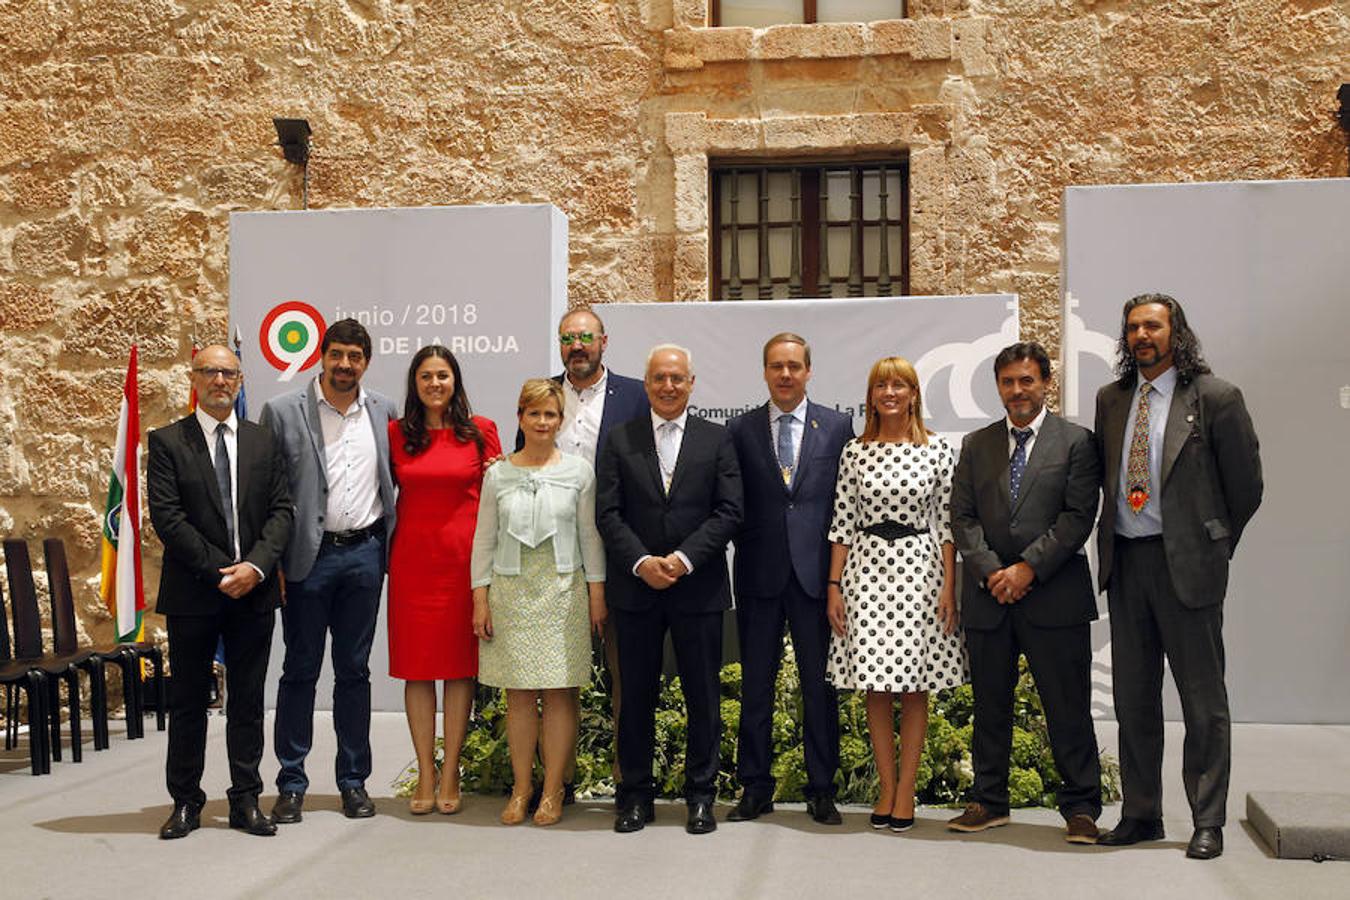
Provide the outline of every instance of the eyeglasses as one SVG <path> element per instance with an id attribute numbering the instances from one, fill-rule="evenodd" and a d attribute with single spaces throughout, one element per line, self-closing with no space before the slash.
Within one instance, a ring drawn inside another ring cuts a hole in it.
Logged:
<path id="1" fill-rule="evenodd" d="M 218 377 L 222 377 L 227 381 L 232 381 L 238 378 L 241 373 L 239 369 L 230 369 L 218 367 L 198 367 L 193 369 L 194 373 L 204 377 L 209 381 L 214 380 Z"/>
<path id="2" fill-rule="evenodd" d="M 672 386 L 679 388 L 688 382 L 688 376 L 677 374 L 658 373 L 653 375 L 648 375 L 647 380 L 655 384 L 664 384 L 668 383 Z"/>
<path id="3" fill-rule="evenodd" d="M 564 332 L 559 334 L 559 341 L 561 345 L 566 346 L 575 343 L 579 343 L 585 346 L 589 346 L 594 342 L 596 335 L 591 332 Z"/>

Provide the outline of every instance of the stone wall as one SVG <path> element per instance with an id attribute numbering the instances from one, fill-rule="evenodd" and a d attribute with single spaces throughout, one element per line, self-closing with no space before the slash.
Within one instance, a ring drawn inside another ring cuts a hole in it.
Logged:
<path id="1" fill-rule="evenodd" d="M 1068 184 L 1345 176 L 1345 137 L 1335 122 L 1335 88 L 1350 77 L 1350 12 L 1343 1 L 1277 0 L 910 0 L 908 21 L 761 29 L 707 29 L 703 0 L 220 0 L 0 0 L 0 521 L 0 532 L 36 539 L 52 533 L 68 540 L 86 632 L 107 639 L 112 629 L 96 598 L 98 531 L 128 343 L 141 343 L 143 426 L 156 427 L 183 413 L 187 396 L 186 361 L 191 339 L 220 340 L 226 316 L 228 212 L 299 207 L 300 179 L 275 148 L 271 116 L 304 116 L 315 130 L 308 196 L 312 208 L 552 201 L 570 216 L 572 301 L 700 299 L 708 293 L 707 156 L 848 153 L 867 148 L 908 151 L 912 169 L 912 288 L 915 293 L 1019 292 L 1025 333 L 1057 346 L 1060 197 Z M 157 570 L 153 537 L 148 543 L 147 586 L 153 596 Z"/>

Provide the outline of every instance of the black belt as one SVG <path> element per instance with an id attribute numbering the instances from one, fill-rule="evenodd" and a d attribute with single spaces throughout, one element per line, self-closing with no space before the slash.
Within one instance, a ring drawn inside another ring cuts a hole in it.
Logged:
<path id="1" fill-rule="evenodd" d="M 864 533 L 890 541 L 895 541 L 903 538 L 914 537 L 926 533 L 927 528 L 919 528 L 907 523 L 889 520 L 865 526 L 861 529 Z"/>
<path id="2" fill-rule="evenodd" d="M 1115 541 L 1126 544 L 1142 544 L 1162 541 L 1163 538 L 1161 534 L 1152 535 L 1137 537 L 1132 537 L 1116 535 Z"/>
<path id="3" fill-rule="evenodd" d="M 379 519 L 365 528 L 338 532 L 324 531 L 322 538 L 322 543 L 341 547 L 360 543 L 379 536 L 384 530 L 383 519 Z"/>

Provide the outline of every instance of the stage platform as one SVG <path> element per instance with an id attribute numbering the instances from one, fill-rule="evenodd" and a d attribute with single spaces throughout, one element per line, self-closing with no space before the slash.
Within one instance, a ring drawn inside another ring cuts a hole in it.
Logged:
<path id="1" fill-rule="evenodd" d="M 815 825 L 799 806 L 789 805 L 756 822 L 725 824 L 726 806 L 718 806 L 719 831 L 699 838 L 685 834 L 683 804 L 659 805 L 655 824 L 636 835 L 614 835 L 610 802 L 581 802 L 553 829 L 496 824 L 503 798 L 470 796 L 461 815 L 412 817 L 388 786 L 412 755 L 404 719 L 400 714 L 377 713 L 372 726 L 376 771 L 368 786 L 380 813 L 371 821 L 342 818 L 331 772 L 334 747 L 330 718 L 320 713 L 310 768 L 314 782 L 301 825 L 283 826 L 275 838 L 253 838 L 226 827 L 224 719 L 212 715 L 205 787 L 210 797 L 200 830 L 180 841 L 160 842 L 155 833 L 170 809 L 164 786 L 165 734 L 148 727 L 146 739 L 128 743 L 114 721 L 112 750 L 96 753 L 86 744 L 83 764 L 56 763 L 51 776 L 31 777 L 24 748 L 0 757 L 0 844 L 5 862 L 1 894 L 8 898 L 76 898 L 107 885 L 140 896 L 187 896 L 197 900 L 262 897 L 513 898 L 520 900 L 628 895 L 646 898 L 916 897 L 1243 897 L 1344 898 L 1350 879 L 1350 863 L 1276 859 L 1245 818 L 1248 791 L 1350 791 L 1350 726 L 1236 726 L 1225 856 L 1210 863 L 1186 860 L 1183 849 L 1192 829 L 1180 782 L 1181 726 L 1167 724 L 1165 842 L 1121 849 L 1071 846 L 1063 841 L 1059 816 L 1050 810 L 1014 811 L 1012 825 L 969 837 L 946 832 L 947 809 L 921 808 L 915 830 L 903 836 L 871 831 L 866 808 L 847 808 L 842 828 Z M 1114 754 L 1116 725 L 1100 721 L 1097 739 Z M 1119 807 L 1108 807 L 1101 820 L 1108 828 L 1119 818 Z M 269 785 L 277 766 L 269 756 L 263 770 Z M 262 801 L 268 810 L 275 795 L 269 788 Z"/>

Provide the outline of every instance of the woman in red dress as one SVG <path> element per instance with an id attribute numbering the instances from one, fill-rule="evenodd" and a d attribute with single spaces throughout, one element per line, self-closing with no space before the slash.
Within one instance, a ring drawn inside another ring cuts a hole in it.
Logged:
<path id="1" fill-rule="evenodd" d="M 419 350 L 411 360 L 407 380 L 404 418 L 388 425 L 392 468 L 400 489 L 389 569 L 388 639 L 391 676 L 405 680 L 405 708 L 419 769 L 418 785 L 409 805 L 413 814 L 427 814 L 434 808 L 449 815 L 460 810 L 459 758 L 472 706 L 478 663 L 478 644 L 473 632 L 470 557 L 485 463 L 501 454 L 497 429 L 491 420 L 472 415 L 457 361 L 447 348 L 435 343 Z M 437 679 L 443 681 L 444 761 L 438 786 L 434 758 Z"/>

